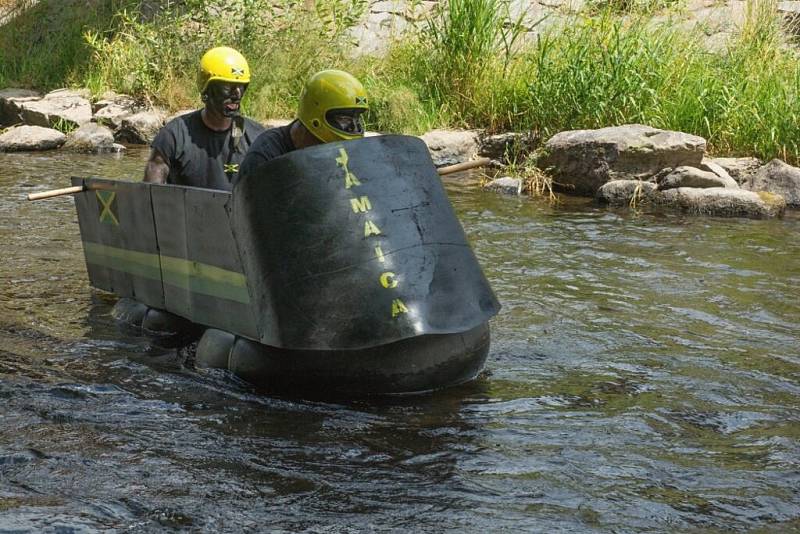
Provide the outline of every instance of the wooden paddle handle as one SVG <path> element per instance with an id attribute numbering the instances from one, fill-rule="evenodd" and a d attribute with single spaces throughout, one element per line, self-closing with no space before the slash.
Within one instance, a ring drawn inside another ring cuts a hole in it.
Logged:
<path id="1" fill-rule="evenodd" d="M 88 190 L 85 186 L 81 185 L 35 193 L 28 194 L 27 199 L 31 201 L 78 193 Z M 478 159 L 440 168 L 437 171 L 439 175 L 445 175 L 487 165 L 490 161 L 489 158 L 480 158 Z"/>
<path id="2" fill-rule="evenodd" d="M 478 167 L 484 166 L 490 163 L 490 158 L 480 158 L 475 160 L 465 162 L 449 166 L 439 168 L 437 171 L 440 176 L 448 174 L 462 171 Z"/>
<path id="3" fill-rule="evenodd" d="M 82 192 L 86 190 L 86 186 L 80 185 L 82 186 L 75 186 L 64 188 L 46 191 L 37 193 L 32 193 L 27 195 L 27 200 L 31 201 L 49 198 Z"/>

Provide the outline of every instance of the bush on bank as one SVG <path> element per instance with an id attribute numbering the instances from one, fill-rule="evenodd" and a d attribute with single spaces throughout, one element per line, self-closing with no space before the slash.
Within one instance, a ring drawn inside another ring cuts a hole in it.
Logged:
<path id="1" fill-rule="evenodd" d="M 543 32 L 537 39 L 527 41 L 522 22 L 511 17 L 505 0 L 446 0 L 446 10 L 436 11 L 418 31 L 391 45 L 385 58 L 353 57 L 347 30 L 363 16 L 367 0 L 318 0 L 311 2 L 248 0 L 164 2 L 145 17 L 142 2 L 130 0 L 65 0 L 57 5 L 43 0 L 5 25 L 0 32 L 0 86 L 21 85 L 47 89 L 67 84 L 87 86 L 97 95 L 106 89 L 132 94 L 175 109 L 198 106 L 194 77 L 197 60 L 205 49 L 223 43 L 240 49 L 251 63 L 253 78 L 244 106 L 249 114 L 260 119 L 293 115 L 303 79 L 320 68 L 335 67 L 352 71 L 363 80 L 372 97 L 371 128 L 416 133 L 435 127 L 463 127 L 537 132 L 542 139 L 565 129 L 592 128 L 636 122 L 704 136 L 715 153 L 779 157 L 795 164 L 800 156 L 800 100 L 800 60 L 796 49 L 786 43 L 775 16 L 775 0 L 749 0 L 745 25 L 723 50 L 713 53 L 704 48 L 702 30 L 689 31 L 664 18 L 652 18 L 652 3 L 590 3 L 591 9 Z M 85 7 L 81 10 L 65 8 L 71 2 Z M 59 32 L 46 32 L 44 27 L 58 25 Z"/>

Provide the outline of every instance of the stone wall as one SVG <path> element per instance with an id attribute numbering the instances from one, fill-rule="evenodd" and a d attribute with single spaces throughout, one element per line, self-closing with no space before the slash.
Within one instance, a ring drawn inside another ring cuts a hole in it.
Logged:
<path id="1" fill-rule="evenodd" d="M 360 23 L 351 32 L 357 44 L 356 54 L 378 54 L 386 49 L 389 43 L 425 23 L 426 19 L 446 2 L 397 0 L 376 0 L 370 2 L 367 12 Z M 689 0 L 682 9 L 660 15 L 655 18 L 656 22 L 669 20 L 688 31 L 699 25 L 705 37 L 708 49 L 721 49 L 725 43 L 744 24 L 746 9 L 746 0 Z M 509 14 L 514 21 L 521 16 L 525 30 L 523 41 L 532 42 L 543 31 L 568 21 L 570 17 L 586 8 L 586 0 L 509 0 Z M 800 0 L 779 3 L 778 11 L 788 21 L 800 16 Z"/>

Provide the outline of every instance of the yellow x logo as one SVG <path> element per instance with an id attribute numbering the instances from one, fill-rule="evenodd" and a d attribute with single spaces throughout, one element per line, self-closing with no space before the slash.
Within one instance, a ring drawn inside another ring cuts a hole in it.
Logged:
<path id="1" fill-rule="evenodd" d="M 224 164 L 224 173 L 227 174 L 233 174 L 238 172 L 239 165 L 237 164 Z"/>
<path id="2" fill-rule="evenodd" d="M 96 191 L 96 196 L 100 205 L 103 207 L 99 217 L 100 222 L 106 222 L 118 226 L 119 222 L 114 212 L 114 205 L 116 194 L 116 192 L 110 191 Z"/>

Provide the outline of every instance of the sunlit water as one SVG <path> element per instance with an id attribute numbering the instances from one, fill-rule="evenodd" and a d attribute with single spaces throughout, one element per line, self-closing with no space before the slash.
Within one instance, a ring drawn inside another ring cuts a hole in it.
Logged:
<path id="1" fill-rule="evenodd" d="M 554 208 L 542 202 L 496 196 L 457 179 L 447 181 L 448 192 L 504 309 L 492 322 L 493 343 L 484 376 L 467 386 L 421 397 L 325 402 L 263 396 L 223 373 L 187 369 L 179 356 L 117 330 L 108 313 L 115 299 L 88 288 L 74 207 L 69 197 L 33 203 L 22 200 L 28 192 L 66 186 L 70 175 L 140 178 L 146 153 L 134 151 L 123 157 L 70 155 L 60 152 L 0 155 L 0 532 L 186 531 L 365 532 L 373 531 L 544 532 L 655 532 L 761 529 L 768 531 L 800 530 L 800 220 L 795 212 L 780 220 L 719 219 L 605 210 L 579 200 Z"/>

